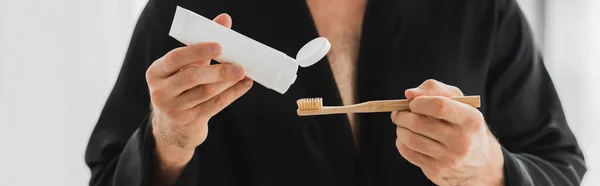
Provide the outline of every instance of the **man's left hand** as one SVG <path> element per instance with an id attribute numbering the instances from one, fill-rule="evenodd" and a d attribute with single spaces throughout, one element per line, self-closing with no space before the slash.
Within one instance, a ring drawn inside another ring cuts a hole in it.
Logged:
<path id="1" fill-rule="evenodd" d="M 458 88 L 433 80 L 427 80 L 417 88 L 409 89 L 405 92 L 407 99 L 411 100 L 409 105 L 410 111 L 399 111 L 390 113 L 392 120 L 397 126 L 396 132 L 397 136 L 396 145 L 399 152 L 407 161 L 421 168 L 424 174 L 433 182 L 438 185 L 504 185 L 503 156 L 500 145 L 488 128 L 481 112 L 471 106 L 449 99 L 449 97 L 464 96 Z"/>

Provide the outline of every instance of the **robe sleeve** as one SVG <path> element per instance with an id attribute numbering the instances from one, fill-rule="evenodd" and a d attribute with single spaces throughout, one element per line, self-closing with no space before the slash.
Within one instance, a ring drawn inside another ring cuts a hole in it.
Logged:
<path id="1" fill-rule="evenodd" d="M 149 94 L 145 77 L 145 72 L 151 63 L 174 48 L 182 45 L 170 37 L 168 33 L 175 8 L 175 4 L 168 1 L 162 1 L 150 0 L 142 12 L 135 27 L 126 55 L 117 80 L 108 98 L 89 140 L 85 155 L 85 161 L 91 172 L 91 177 L 89 185 L 119 185 L 127 186 L 150 185 L 153 177 L 154 147 L 154 138 L 151 131 L 151 123 L 149 122 L 150 104 Z M 180 177 L 178 184 L 193 185 L 196 159 L 194 156 Z"/>
<path id="2" fill-rule="evenodd" d="M 533 185 L 579 185 L 587 169 L 582 152 L 574 135 L 568 125 L 558 96 L 552 81 L 544 65 L 542 58 L 536 49 L 529 26 L 515 0 L 499 0 L 497 6 L 495 35 L 493 47 L 493 59 L 486 82 L 486 97 L 484 101 L 488 104 L 485 113 L 487 122 L 501 144 L 504 157 L 505 184 L 510 186 Z"/>

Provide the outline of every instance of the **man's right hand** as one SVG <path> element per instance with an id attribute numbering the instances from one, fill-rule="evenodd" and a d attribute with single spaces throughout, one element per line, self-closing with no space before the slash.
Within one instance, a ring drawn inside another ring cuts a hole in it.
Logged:
<path id="1" fill-rule="evenodd" d="M 218 57 L 221 53 L 221 46 L 217 43 L 201 43 L 174 49 L 153 63 L 146 72 L 146 78 L 150 92 L 152 108 L 152 132 L 155 138 L 158 174 L 167 185 L 174 182 L 180 174 L 183 168 L 191 159 L 194 153 L 194 149 L 205 141 L 208 133 L 208 123 L 209 119 L 248 91 L 253 83 L 251 79 L 246 78 L 242 66 L 238 65 L 225 63 L 210 65 L 210 60 Z M 227 27 L 231 28 L 231 18 L 224 13 L 215 18 L 215 22 Z"/>

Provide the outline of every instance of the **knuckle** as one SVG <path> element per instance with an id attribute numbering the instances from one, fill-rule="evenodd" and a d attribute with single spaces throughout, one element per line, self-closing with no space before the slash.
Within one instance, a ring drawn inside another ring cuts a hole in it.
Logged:
<path id="1" fill-rule="evenodd" d="M 235 88 L 235 94 L 234 99 L 236 99 L 242 97 L 249 89 L 249 87 L 241 86 L 235 86 L 238 88 Z"/>
<path id="2" fill-rule="evenodd" d="M 207 85 L 203 85 L 205 86 L 202 86 L 202 92 L 206 95 L 212 95 L 216 93 L 216 88 L 212 86 Z"/>
<path id="3" fill-rule="evenodd" d="M 414 114 L 410 116 L 410 122 L 408 123 L 408 127 L 413 130 L 417 131 L 421 131 L 419 129 L 423 128 L 422 127 L 422 122 L 423 122 L 422 118 Z"/>
<path id="4" fill-rule="evenodd" d="M 471 118 L 473 123 L 477 124 L 478 126 L 482 126 L 485 121 L 484 117 L 482 113 L 478 111 L 475 111 Z"/>
<path id="5" fill-rule="evenodd" d="M 466 125 L 472 126 L 475 125 L 477 118 L 476 120 L 476 116 L 474 116 L 471 114 L 467 115 L 464 116 L 464 121 Z"/>
<path id="6" fill-rule="evenodd" d="M 206 116 L 202 113 L 200 113 L 196 112 L 196 117 L 193 118 L 195 118 L 195 122 L 200 123 L 207 131 L 208 129 L 208 125 L 207 125 L 209 122 L 211 118 Z"/>
<path id="7" fill-rule="evenodd" d="M 222 107 L 226 106 L 226 97 L 222 94 L 215 96 L 213 100 L 213 104 L 218 107 Z"/>
<path id="8" fill-rule="evenodd" d="M 228 69 L 226 65 L 223 65 L 219 67 L 219 76 L 222 78 L 227 78 L 228 76 Z"/>
<path id="9" fill-rule="evenodd" d="M 403 146 L 400 140 L 397 138 L 395 144 L 397 149 L 401 152 L 402 152 L 404 147 Z"/>
<path id="10" fill-rule="evenodd" d="M 402 128 L 400 127 L 396 127 L 396 136 L 399 137 L 402 135 L 403 135 L 402 132 Z M 397 140 L 399 140 L 398 138 Z"/>
<path id="11" fill-rule="evenodd" d="M 473 130 L 478 131 L 482 129 L 484 125 L 483 123 L 484 123 L 483 115 L 479 112 L 475 112 L 472 114 L 470 114 L 466 116 L 465 121 L 466 125 L 470 126 Z"/>
<path id="12" fill-rule="evenodd" d="M 403 159 L 412 160 L 410 159 L 415 159 L 415 157 L 416 157 L 414 153 L 411 153 L 411 151 L 409 151 L 406 149 L 405 148 L 407 147 L 401 147 L 404 149 L 399 153 L 403 153 L 401 155 L 405 158 Z"/>
<path id="13" fill-rule="evenodd" d="M 200 43 L 196 44 L 187 46 L 192 50 L 189 51 L 193 54 L 198 55 L 204 54 L 202 53 L 206 50 L 208 50 L 208 46 L 210 46 L 206 43 Z"/>
<path id="14" fill-rule="evenodd" d="M 161 97 L 160 97 L 153 93 L 151 93 L 150 96 L 151 102 L 156 105 L 159 105 L 161 102 Z"/>
<path id="15" fill-rule="evenodd" d="M 153 65 L 152 65 L 146 70 L 145 75 L 146 80 L 150 85 L 152 78 L 153 80 L 153 71 L 152 73 L 153 69 Z"/>
<path id="16" fill-rule="evenodd" d="M 164 98 L 165 94 L 165 90 L 161 88 L 152 88 L 150 91 L 151 99 L 154 100 L 162 100 Z"/>
<path id="17" fill-rule="evenodd" d="M 191 48 L 190 53 L 190 55 L 197 57 L 211 57 L 206 55 L 210 54 L 207 51 L 209 50 L 207 46 L 205 45 L 195 45 Z"/>
<path id="18" fill-rule="evenodd" d="M 408 135 L 407 135 L 404 142 L 406 146 L 410 148 L 414 148 L 419 146 L 420 140 L 416 135 L 410 134 Z"/>
<path id="19" fill-rule="evenodd" d="M 199 51 L 201 51 L 202 55 L 212 56 L 216 56 L 220 54 L 222 51 L 222 46 L 217 42 L 206 42 L 208 43 L 204 43 Z"/>
<path id="20" fill-rule="evenodd" d="M 183 75 L 184 76 L 183 78 L 184 84 L 194 84 L 199 81 L 201 73 L 197 73 L 199 68 L 194 66 L 190 66 L 189 68 L 188 66 L 186 70 L 184 70 Z"/>
<path id="21" fill-rule="evenodd" d="M 397 112 L 392 114 L 391 115 L 392 122 L 398 125 L 404 125 L 404 123 L 402 123 L 402 118 L 403 120 L 404 114 L 401 112 Z"/>
<path id="22" fill-rule="evenodd" d="M 450 92 L 456 96 L 462 96 L 463 94 L 461 90 L 457 87 L 456 86 L 448 85 L 449 87 Z"/>
<path id="23" fill-rule="evenodd" d="M 439 87 L 439 82 L 437 80 L 433 79 L 427 79 L 427 80 L 423 82 L 422 86 L 428 88 L 435 88 Z"/>
<path id="24" fill-rule="evenodd" d="M 434 112 L 438 114 L 444 113 L 447 108 L 446 108 L 447 106 L 445 100 L 440 97 L 434 97 L 432 100 L 434 108 Z"/>
<path id="25" fill-rule="evenodd" d="M 165 55 L 164 57 L 166 65 L 170 67 L 174 66 L 175 63 L 181 60 L 183 60 L 183 57 L 181 53 L 182 48 L 177 48 L 173 50 L 172 50 Z"/>
<path id="26" fill-rule="evenodd" d="M 414 154 L 409 151 L 405 145 L 400 140 L 396 140 L 396 146 L 399 153 L 406 159 L 412 159 L 414 158 Z"/>

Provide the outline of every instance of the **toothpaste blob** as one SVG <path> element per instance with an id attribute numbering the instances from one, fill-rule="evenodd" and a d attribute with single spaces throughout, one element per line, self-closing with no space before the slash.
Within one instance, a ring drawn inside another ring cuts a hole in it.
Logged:
<path id="1" fill-rule="evenodd" d="M 182 43 L 186 45 L 190 45 L 203 42 L 216 42 L 220 44 L 223 52 L 216 60 L 220 62 L 236 63 L 242 65 L 246 72 L 247 77 L 268 88 L 284 94 L 296 80 L 297 74 L 298 66 L 307 67 L 321 60 L 328 52 L 331 46 L 328 40 L 323 37 L 316 38 L 305 45 L 298 53 L 295 59 L 286 55 L 286 54 L 214 22 L 193 12 L 178 6 L 173 20 L 169 35 Z"/>

